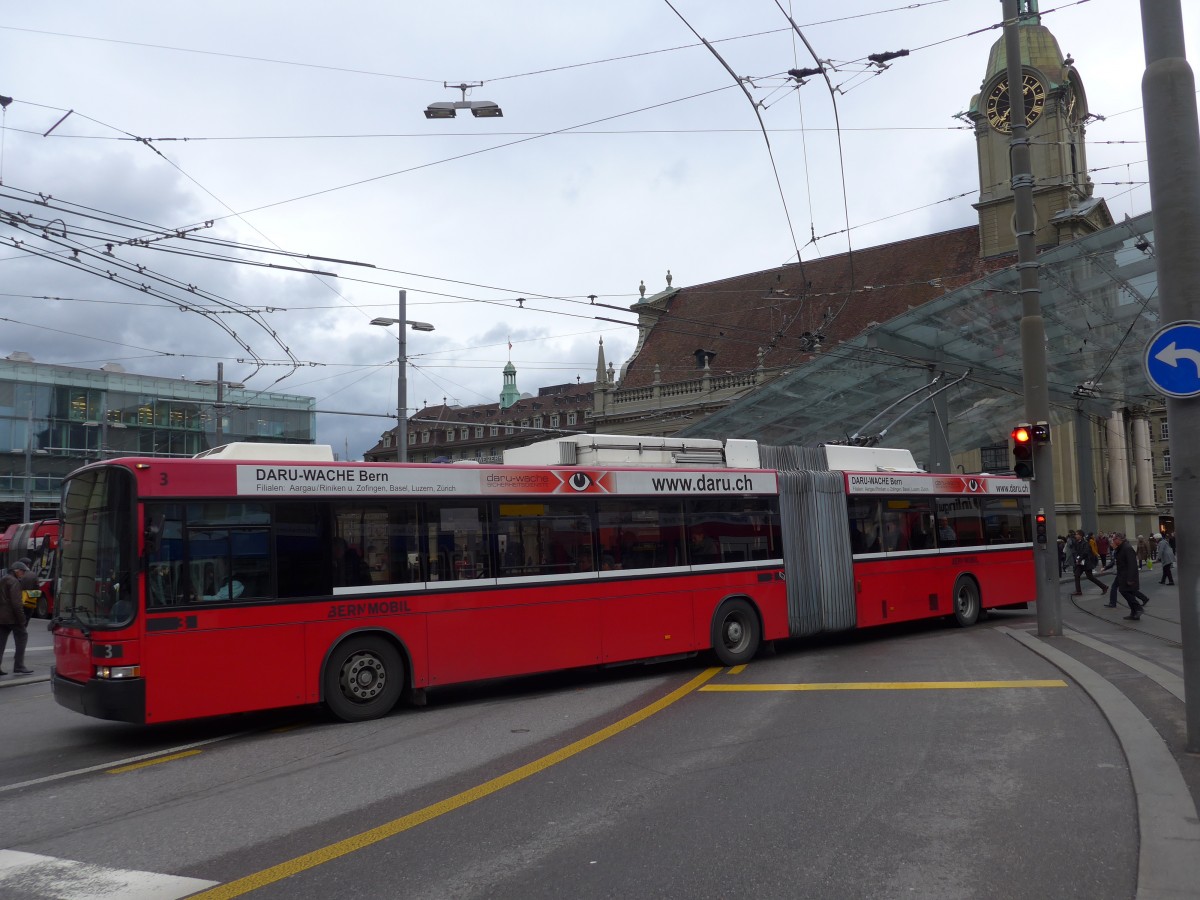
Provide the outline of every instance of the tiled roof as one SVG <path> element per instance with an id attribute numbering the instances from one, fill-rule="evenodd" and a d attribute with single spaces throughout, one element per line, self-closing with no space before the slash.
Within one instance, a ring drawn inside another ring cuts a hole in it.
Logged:
<path id="1" fill-rule="evenodd" d="M 667 301 L 666 311 L 650 331 L 640 352 L 629 365 L 620 388 L 644 387 L 653 383 L 655 365 L 659 366 L 661 383 L 685 381 L 698 377 L 697 350 L 710 352 L 712 374 L 752 372 L 759 364 L 759 349 L 763 348 L 762 363 L 768 371 L 790 366 L 811 355 L 804 333 L 823 335 L 826 348 L 860 333 L 871 323 L 884 321 L 1012 263 L 1014 256 L 980 260 L 978 225 L 920 237 L 838 255 L 683 288 Z"/>

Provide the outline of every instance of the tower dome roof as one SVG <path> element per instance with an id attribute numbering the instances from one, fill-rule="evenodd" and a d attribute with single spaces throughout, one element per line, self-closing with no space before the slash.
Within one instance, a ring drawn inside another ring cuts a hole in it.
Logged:
<path id="1" fill-rule="evenodd" d="M 1047 27 L 1039 24 L 1033 25 L 1023 25 L 1019 29 L 1019 33 L 1022 65 L 1038 69 L 1048 77 L 1054 86 L 1065 84 L 1069 67 L 1065 62 L 1057 40 Z M 985 84 L 995 76 L 1007 70 L 1005 40 L 1002 35 L 993 45 L 990 51 L 987 68 L 983 80 Z"/>

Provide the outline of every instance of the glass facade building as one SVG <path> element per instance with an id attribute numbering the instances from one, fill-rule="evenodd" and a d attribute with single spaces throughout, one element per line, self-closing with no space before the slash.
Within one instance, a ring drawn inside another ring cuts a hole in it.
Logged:
<path id="1" fill-rule="evenodd" d="M 315 438 L 315 398 L 277 393 L 262 393 L 223 385 L 221 404 L 217 403 L 217 383 L 130 374 L 111 366 L 96 370 L 41 364 L 14 354 L 0 361 L 0 522 L 21 522 L 27 503 L 33 518 L 56 514 L 61 481 L 70 471 L 90 461 L 115 456 L 190 456 L 217 445 L 234 441 L 285 443 L 312 443 Z"/>

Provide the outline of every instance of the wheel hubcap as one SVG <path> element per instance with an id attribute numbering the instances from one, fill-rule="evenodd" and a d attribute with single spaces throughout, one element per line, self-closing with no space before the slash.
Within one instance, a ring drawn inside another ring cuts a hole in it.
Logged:
<path id="1" fill-rule="evenodd" d="M 365 702 L 374 698 L 383 690 L 387 680 L 386 670 L 379 658 L 367 653 L 359 653 L 350 657 L 343 666 L 341 681 L 343 693 L 348 697 L 358 702 Z"/>
<path id="2" fill-rule="evenodd" d="M 726 623 L 726 644 L 730 647 L 736 647 L 743 640 L 745 632 L 742 623 L 736 620 L 731 620 Z"/>

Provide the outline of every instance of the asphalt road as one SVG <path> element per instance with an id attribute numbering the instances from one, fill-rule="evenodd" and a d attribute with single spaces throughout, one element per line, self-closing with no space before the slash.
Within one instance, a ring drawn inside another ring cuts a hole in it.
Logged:
<path id="1" fill-rule="evenodd" d="M 153 882 L 163 899 L 217 886 L 202 896 L 471 898 L 606 897 L 1133 897 L 1137 886 L 1138 825 L 1129 768 L 1113 731 L 1086 692 L 1004 632 L 1032 626 L 1033 614 L 1013 611 L 964 631 L 938 622 L 791 644 L 737 672 L 690 663 L 569 674 L 433 692 L 425 709 L 401 709 L 384 720 L 348 726 L 311 709 L 153 729 L 89 720 L 55 706 L 43 681 L 0 690 L 4 740 L 0 741 L 0 895 L 17 900 L 50 897 L 71 879 L 97 895 L 131 896 L 138 877 Z M 35 628 L 33 644 L 47 647 L 49 635 Z"/>

